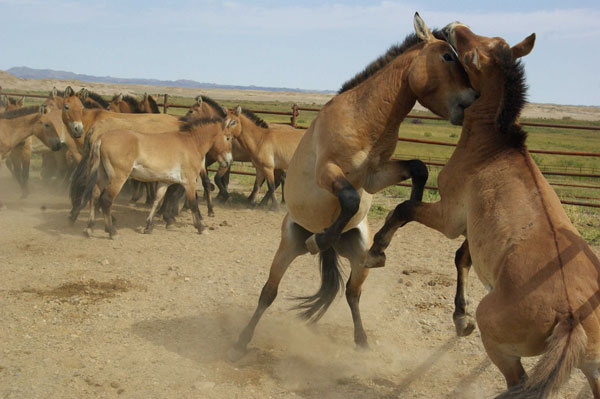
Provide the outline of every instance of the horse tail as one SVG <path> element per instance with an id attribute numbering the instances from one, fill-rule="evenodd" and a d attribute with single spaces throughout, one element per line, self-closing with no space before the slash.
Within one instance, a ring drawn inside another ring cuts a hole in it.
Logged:
<path id="1" fill-rule="evenodd" d="M 301 302 L 292 308 L 301 310 L 300 317 L 313 323 L 318 321 L 325 313 L 337 295 L 341 290 L 343 286 L 343 277 L 340 270 L 340 261 L 338 256 L 334 249 L 331 247 L 324 251 L 320 252 L 321 280 L 321 287 L 314 295 L 305 297 L 295 297 L 294 299 Z"/>
<path id="2" fill-rule="evenodd" d="M 579 361 L 584 355 L 587 343 L 587 335 L 581 324 L 570 317 L 559 322 L 555 327 L 552 334 L 547 341 L 547 349 L 535 367 L 529 379 L 511 388 L 496 398 L 499 399 L 510 399 L 514 398 L 525 399 L 538 399 L 550 397 L 554 393 L 567 381 L 573 368 L 578 365 Z"/>
<path id="3" fill-rule="evenodd" d="M 99 137 L 92 146 L 91 141 L 91 130 L 86 136 L 84 143 L 84 153 L 82 159 L 73 174 L 71 184 L 70 193 L 72 208 L 70 217 L 72 222 L 76 220 L 80 212 L 85 206 L 91 197 L 98 175 L 97 171 L 100 163 L 100 152 L 101 140 Z"/>

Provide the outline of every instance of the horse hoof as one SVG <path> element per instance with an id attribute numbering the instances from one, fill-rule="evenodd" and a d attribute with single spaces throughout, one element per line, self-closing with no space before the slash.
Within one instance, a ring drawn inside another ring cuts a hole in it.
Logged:
<path id="1" fill-rule="evenodd" d="M 251 203 L 248 205 L 248 209 L 255 209 L 257 207 L 257 203 Z"/>
<path id="2" fill-rule="evenodd" d="M 228 351 L 227 353 L 227 357 L 230 362 L 236 362 L 238 361 L 245 356 L 246 352 L 245 350 L 240 350 L 235 347 L 231 347 Z"/>
<path id="3" fill-rule="evenodd" d="M 91 238 L 92 236 L 93 230 L 89 228 L 86 228 L 83 233 L 86 237 Z"/>
<path id="4" fill-rule="evenodd" d="M 145 234 L 151 234 L 153 229 L 151 228 L 146 227 L 143 232 Z"/>
<path id="5" fill-rule="evenodd" d="M 305 242 L 306 248 L 308 249 L 311 254 L 316 254 L 320 252 L 320 250 L 316 240 L 316 234 L 312 234 Z"/>
<path id="6" fill-rule="evenodd" d="M 457 336 L 461 337 L 465 337 L 470 335 L 474 331 L 475 327 L 475 323 L 473 319 L 470 315 L 465 315 L 454 318 L 454 322 L 456 330 Z"/>
<path id="7" fill-rule="evenodd" d="M 369 251 L 366 258 L 364 266 L 366 268 L 377 268 L 384 267 L 386 262 L 386 256 L 384 252 L 376 253 Z"/>
<path id="8" fill-rule="evenodd" d="M 209 217 L 214 217 L 215 215 L 214 211 L 209 211 L 208 214 Z"/>
<path id="9" fill-rule="evenodd" d="M 117 233 L 113 233 L 109 235 L 109 238 L 114 241 L 119 240 L 119 235 Z"/>

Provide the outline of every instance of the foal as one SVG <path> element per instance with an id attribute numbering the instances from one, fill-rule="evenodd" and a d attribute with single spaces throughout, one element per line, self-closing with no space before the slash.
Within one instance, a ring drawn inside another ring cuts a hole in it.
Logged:
<path id="1" fill-rule="evenodd" d="M 95 202 L 98 200 L 104 214 L 105 229 L 113 239 L 117 233 L 112 223 L 111 214 L 111 206 L 125 181 L 130 177 L 143 181 L 158 181 L 156 198 L 146 222 L 145 233 L 150 233 L 153 227 L 152 219 L 169 185 L 177 183 L 185 186 L 187 202 L 191 205 L 194 218 L 194 225 L 201 234 L 204 229 L 196 195 L 196 180 L 199 173 L 206 187 L 208 177 L 204 158 L 210 150 L 218 160 L 222 172 L 229 166 L 232 160 L 231 153 L 231 141 L 235 132 L 236 121 L 229 119 L 208 118 L 194 121 L 182 126 L 180 131 L 156 134 L 144 134 L 129 130 L 119 130 L 108 132 L 97 139 L 93 145 L 92 154 L 88 162 L 86 174 L 82 174 L 72 184 L 86 191 L 84 195 L 88 197 L 94 192 L 90 205 L 90 219 L 85 233 L 91 235 L 95 217 Z M 210 206 L 210 194 L 207 201 Z M 95 188 L 97 179 L 99 187 Z"/>

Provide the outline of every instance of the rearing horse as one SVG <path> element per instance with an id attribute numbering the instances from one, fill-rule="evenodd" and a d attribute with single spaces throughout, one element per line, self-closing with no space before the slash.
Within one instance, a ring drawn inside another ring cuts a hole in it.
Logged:
<path id="1" fill-rule="evenodd" d="M 470 87 L 465 72 L 457 60 L 451 47 L 447 42 L 435 38 L 417 13 L 414 19 L 416 35 L 409 35 L 402 45 L 395 46 L 342 87 L 339 94 L 323 107 L 302 139 L 289 165 L 285 190 L 288 212 L 283 221 L 281 242 L 273 260 L 268 280 L 262 290 L 256 311 L 229 353 L 230 359 L 235 360 L 243 355 L 262 314 L 275 299 L 280 281 L 291 262 L 297 257 L 308 252 L 320 253 L 322 281 L 320 289 L 315 295 L 303 298 L 298 308 L 303 309 L 302 317 L 316 321 L 324 314 L 342 286 L 338 254 L 350 260 L 351 274 L 346 286 L 346 298 L 350 307 L 354 324 L 354 339 L 357 345 L 367 347 L 367 337 L 363 328 L 359 308 L 360 289 L 369 272 L 362 265 L 370 242 L 367 219 L 372 194 L 388 186 L 412 177 L 413 187 L 411 198 L 421 200 L 427 173 L 426 165 L 416 160 L 407 161 L 389 160 L 396 148 L 400 123 L 418 101 L 437 114 L 457 124 L 462 123 L 463 111 L 476 99 L 476 92 Z"/>

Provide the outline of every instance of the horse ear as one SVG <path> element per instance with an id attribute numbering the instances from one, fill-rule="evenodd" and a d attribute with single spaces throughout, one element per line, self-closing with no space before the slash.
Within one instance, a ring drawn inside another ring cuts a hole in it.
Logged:
<path id="1" fill-rule="evenodd" d="M 236 112 L 236 115 L 239 116 L 242 114 L 242 107 L 239 105 L 238 105 L 235 112 Z"/>
<path id="2" fill-rule="evenodd" d="M 66 98 L 67 97 L 70 97 L 74 95 L 75 95 L 75 93 L 71 86 L 68 86 L 65 90 L 64 94 Z"/>
<path id="3" fill-rule="evenodd" d="M 226 128 L 230 128 L 236 125 L 237 123 L 237 121 L 233 119 L 229 118 L 227 118 L 225 122 L 225 126 Z"/>
<path id="4" fill-rule="evenodd" d="M 429 41 L 434 39 L 433 35 L 423 20 L 418 13 L 419 12 L 416 12 L 414 18 L 414 22 L 413 20 L 415 31 L 417 36 L 424 41 Z"/>
<path id="5" fill-rule="evenodd" d="M 41 104 L 43 105 L 40 105 L 39 110 L 39 114 L 42 115 L 48 113 L 48 112 L 47 108 L 45 104 Z"/>
<path id="6" fill-rule="evenodd" d="M 195 98 L 196 102 L 197 105 L 200 106 L 202 105 L 203 100 L 201 95 L 200 95 Z"/>
<path id="7" fill-rule="evenodd" d="M 537 34 L 533 33 L 522 41 L 511 48 L 511 52 L 514 60 L 520 58 L 529 54 L 532 50 L 535 43 L 536 35 Z"/>
<path id="8" fill-rule="evenodd" d="M 77 93 L 77 95 L 81 101 L 85 101 L 87 98 L 89 93 L 87 89 L 83 88 Z"/>
<path id="9" fill-rule="evenodd" d="M 489 63 L 489 57 L 480 52 L 478 48 L 477 48 L 464 54 L 463 59 L 463 65 L 467 68 L 473 68 L 480 72 L 482 64 Z"/>
<path id="10" fill-rule="evenodd" d="M 142 101 L 146 101 L 148 97 L 148 94 L 146 93 L 144 93 L 142 99 Z"/>
<path id="11" fill-rule="evenodd" d="M 123 100 L 123 95 L 124 94 L 120 93 L 119 94 L 117 97 L 117 102 L 122 102 Z"/>
<path id="12" fill-rule="evenodd" d="M 21 99 L 17 101 L 17 105 L 22 107 L 23 106 L 25 101 L 25 97 L 23 97 L 25 96 L 21 97 Z"/>
<path id="13" fill-rule="evenodd" d="M 56 98 L 58 94 L 58 91 L 56 87 L 54 86 L 51 92 L 51 96 L 52 98 Z"/>

